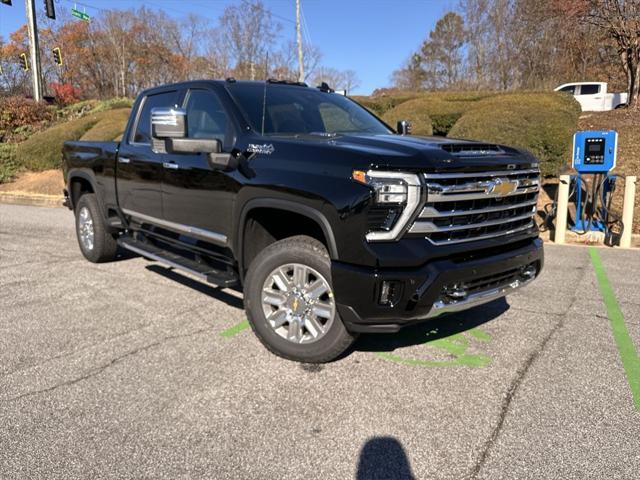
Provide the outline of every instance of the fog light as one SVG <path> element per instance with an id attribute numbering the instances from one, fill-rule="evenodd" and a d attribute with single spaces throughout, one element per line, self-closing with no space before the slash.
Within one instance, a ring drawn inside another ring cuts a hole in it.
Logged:
<path id="1" fill-rule="evenodd" d="M 400 293 L 401 288 L 399 283 L 395 281 L 383 281 L 381 285 L 379 297 L 379 304 L 386 306 L 393 306 L 397 303 Z"/>
<path id="2" fill-rule="evenodd" d="M 534 264 L 531 264 L 526 266 L 521 269 L 521 276 L 525 279 L 530 279 L 534 278 L 537 272 L 537 269 Z"/>

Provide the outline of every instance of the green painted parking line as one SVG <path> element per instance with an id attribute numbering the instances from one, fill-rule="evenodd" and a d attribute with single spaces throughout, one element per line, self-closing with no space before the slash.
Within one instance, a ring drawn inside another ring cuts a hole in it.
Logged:
<path id="1" fill-rule="evenodd" d="M 236 335 L 246 329 L 249 328 L 249 324 L 248 320 L 243 320 L 237 324 L 225 330 L 220 334 L 221 336 L 226 338 L 230 338 Z"/>
<path id="2" fill-rule="evenodd" d="M 600 291 L 606 307 L 614 338 L 620 354 L 626 376 L 629 383 L 636 409 L 640 412 L 640 359 L 628 331 L 621 311 L 619 307 L 613 290 L 607 276 L 598 251 L 595 247 L 589 247 L 589 252 L 596 275 Z"/>
<path id="3" fill-rule="evenodd" d="M 462 333 L 457 333 L 449 336 L 432 340 L 428 340 L 421 345 L 446 354 L 451 358 L 442 360 L 419 358 L 408 358 L 388 352 L 376 352 L 376 356 L 384 360 L 405 365 L 425 367 L 444 367 L 463 366 L 475 368 L 484 367 L 488 366 L 492 360 L 489 356 L 481 353 L 475 353 L 469 352 L 470 340 Z M 491 341 L 491 336 L 487 333 L 477 328 L 474 328 L 465 332 L 476 340 L 485 343 Z"/>

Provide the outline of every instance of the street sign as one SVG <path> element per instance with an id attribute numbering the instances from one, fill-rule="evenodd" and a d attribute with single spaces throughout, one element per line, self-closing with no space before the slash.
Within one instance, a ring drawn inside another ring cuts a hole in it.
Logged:
<path id="1" fill-rule="evenodd" d="M 90 16 L 86 13 L 73 8 L 71 11 L 72 16 L 79 18 L 81 20 L 86 21 L 90 21 Z"/>

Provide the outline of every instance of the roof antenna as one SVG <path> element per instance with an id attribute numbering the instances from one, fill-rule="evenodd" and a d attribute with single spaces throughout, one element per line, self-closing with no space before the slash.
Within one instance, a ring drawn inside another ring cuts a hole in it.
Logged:
<path id="1" fill-rule="evenodd" d="M 261 126 L 261 135 L 264 136 L 265 127 L 266 107 L 267 90 L 268 78 L 268 60 L 269 54 L 267 51 L 265 61 L 265 78 L 264 82 L 263 101 L 262 117 Z"/>

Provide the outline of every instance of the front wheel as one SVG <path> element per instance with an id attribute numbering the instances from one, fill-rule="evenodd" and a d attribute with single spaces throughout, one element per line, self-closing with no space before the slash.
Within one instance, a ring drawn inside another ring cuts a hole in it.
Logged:
<path id="1" fill-rule="evenodd" d="M 353 343 L 355 337 L 347 331 L 338 314 L 331 284 L 330 260 L 325 247 L 315 239 L 304 236 L 296 236 L 276 242 L 261 251 L 251 264 L 245 281 L 245 305 L 249 321 L 256 336 L 272 353 L 291 360 L 309 363 L 324 363 L 335 359 Z"/>

